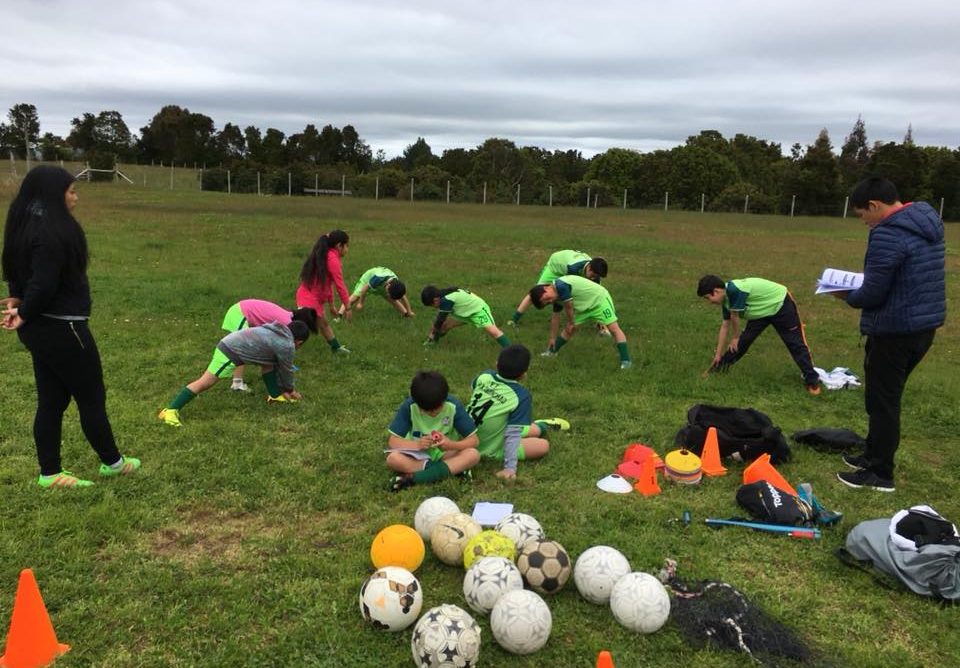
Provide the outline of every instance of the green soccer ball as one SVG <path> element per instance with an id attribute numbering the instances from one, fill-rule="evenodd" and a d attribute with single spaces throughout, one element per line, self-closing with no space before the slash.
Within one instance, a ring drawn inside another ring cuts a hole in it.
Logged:
<path id="1" fill-rule="evenodd" d="M 516 547 L 512 539 L 495 530 L 484 530 L 469 540 L 464 550 L 463 559 L 464 566 L 467 570 L 476 561 L 488 556 L 500 556 L 514 562 L 516 555 Z"/>

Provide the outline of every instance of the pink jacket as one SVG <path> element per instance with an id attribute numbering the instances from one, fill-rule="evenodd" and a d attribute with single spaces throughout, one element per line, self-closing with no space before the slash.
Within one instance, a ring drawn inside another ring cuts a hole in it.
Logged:
<path id="1" fill-rule="evenodd" d="M 349 303 L 349 294 L 344 282 L 340 255 L 337 250 L 332 248 L 327 251 L 326 263 L 327 267 L 327 274 L 326 279 L 323 283 L 315 282 L 310 285 L 300 283 L 296 293 L 296 302 L 298 307 L 312 307 L 319 314 L 323 312 L 323 303 L 333 303 L 333 288 L 335 284 L 341 303 L 345 304 Z"/>

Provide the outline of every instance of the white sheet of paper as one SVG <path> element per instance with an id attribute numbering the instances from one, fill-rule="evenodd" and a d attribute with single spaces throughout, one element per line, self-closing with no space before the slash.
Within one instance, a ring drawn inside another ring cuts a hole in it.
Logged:
<path id="1" fill-rule="evenodd" d="M 513 511 L 513 503 L 480 502 L 476 502 L 472 514 L 473 519 L 483 526 L 494 526 L 502 519 Z"/>
<path id="2" fill-rule="evenodd" d="M 834 292 L 855 290 L 861 287 L 863 282 L 864 276 L 862 273 L 852 272 L 834 268 L 826 268 L 817 282 L 817 288 L 815 294 L 820 294 Z"/>
<path id="3" fill-rule="evenodd" d="M 430 456 L 427 452 L 419 450 L 400 448 L 385 448 L 384 451 L 385 454 L 396 452 L 409 456 L 417 460 L 429 460 Z"/>

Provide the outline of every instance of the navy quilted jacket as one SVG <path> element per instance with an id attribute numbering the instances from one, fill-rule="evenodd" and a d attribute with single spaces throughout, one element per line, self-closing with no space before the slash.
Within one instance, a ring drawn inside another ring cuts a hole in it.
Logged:
<path id="1" fill-rule="evenodd" d="M 887 335 L 917 333 L 940 327 L 944 323 L 946 311 L 944 225 L 938 213 L 927 202 L 914 202 L 897 211 L 871 230 L 864 261 L 864 281 L 862 287 L 850 293 L 846 300 L 849 305 L 862 309 L 860 329 L 864 335 Z"/>

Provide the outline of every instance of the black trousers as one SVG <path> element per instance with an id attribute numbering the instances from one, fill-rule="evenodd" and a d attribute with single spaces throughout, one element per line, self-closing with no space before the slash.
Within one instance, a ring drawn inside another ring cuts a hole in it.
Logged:
<path id="1" fill-rule="evenodd" d="M 740 337 L 737 352 L 727 351 L 721 358 L 717 368 L 722 370 L 733 364 L 745 355 L 758 336 L 769 326 L 773 326 L 789 351 L 793 359 L 802 372 L 805 384 L 810 385 L 819 385 L 819 376 L 814 369 L 810 350 L 807 344 L 796 304 L 791 295 L 787 294 L 779 311 L 772 316 L 748 321 Z"/>
<path id="2" fill-rule="evenodd" d="M 868 336 L 865 351 L 865 406 L 869 421 L 866 449 L 864 455 L 868 462 L 868 468 L 879 477 L 892 480 L 894 468 L 894 455 L 899 446 L 901 401 L 907 378 L 931 347 L 935 334 L 935 329 L 924 332 L 894 336 Z"/>
<path id="3" fill-rule="evenodd" d="M 17 329 L 21 341 L 31 353 L 35 377 L 38 402 L 33 431 L 41 475 L 54 475 L 62 470 L 60 458 L 63 414 L 73 397 L 76 402 L 83 432 L 102 462 L 108 464 L 116 463 L 121 456 L 117 448 L 105 407 L 106 392 L 103 380 L 101 361 L 97 347 L 86 321 L 65 321 L 40 316 Z"/>

